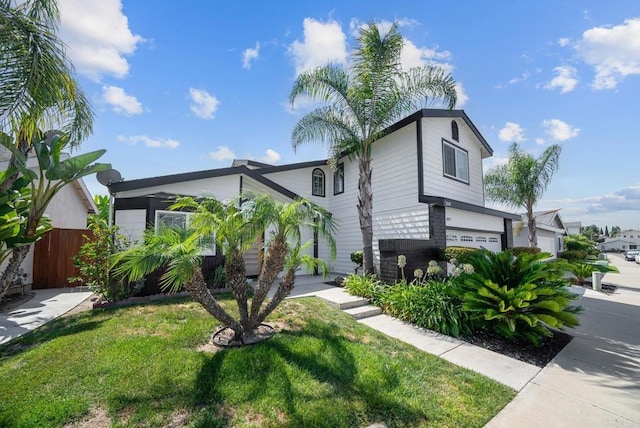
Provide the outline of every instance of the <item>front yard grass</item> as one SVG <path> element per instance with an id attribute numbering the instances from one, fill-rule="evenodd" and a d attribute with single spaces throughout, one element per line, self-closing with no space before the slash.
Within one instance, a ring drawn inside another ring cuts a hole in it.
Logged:
<path id="1" fill-rule="evenodd" d="M 280 331 L 271 340 L 249 347 L 211 351 L 203 348 L 218 323 L 195 302 L 183 298 L 152 304 L 82 313 L 56 320 L 36 332 L 0 348 L 0 427 L 96 426 L 289 427 L 363 427 L 376 422 L 384 422 L 389 426 L 482 426 L 515 396 L 514 390 L 480 375 L 459 367 L 370 329 L 315 298 L 288 300 L 267 320 Z M 223 297 L 225 307 L 232 307 L 235 301 Z"/>

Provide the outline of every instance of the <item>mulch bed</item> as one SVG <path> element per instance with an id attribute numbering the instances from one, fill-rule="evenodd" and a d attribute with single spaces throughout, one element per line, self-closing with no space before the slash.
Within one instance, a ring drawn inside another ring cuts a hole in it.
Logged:
<path id="1" fill-rule="evenodd" d="M 461 339 L 469 343 L 513 358 L 539 367 L 544 367 L 574 338 L 570 335 L 559 331 L 554 331 L 553 337 L 545 338 L 540 347 L 536 347 L 528 341 L 521 341 L 513 342 L 485 330 L 477 331 L 473 337 L 463 337 Z"/>

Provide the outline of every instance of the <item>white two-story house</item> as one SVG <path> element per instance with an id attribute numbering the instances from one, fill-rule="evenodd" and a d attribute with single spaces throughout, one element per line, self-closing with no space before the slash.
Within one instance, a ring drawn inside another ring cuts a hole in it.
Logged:
<path id="1" fill-rule="evenodd" d="M 407 271 L 426 266 L 429 260 L 438 258 L 440 250 L 448 246 L 484 247 L 496 252 L 513 246 L 512 221 L 519 220 L 520 216 L 485 208 L 482 160 L 492 155 L 492 149 L 463 110 L 422 109 L 389 127 L 385 137 L 374 143 L 372 150 L 372 170 L 374 251 L 375 263 L 384 278 L 394 279 L 397 272 L 397 254 L 407 255 Z M 235 160 L 231 167 L 126 181 L 110 184 L 109 189 L 114 198 L 114 219 L 116 224 L 133 239 L 139 239 L 144 229 L 160 223 L 186 224 L 187 213 L 167 212 L 167 208 L 173 195 L 212 196 L 222 200 L 229 199 L 244 191 L 268 193 L 281 200 L 290 201 L 303 196 L 328 209 L 338 224 L 336 260 L 330 261 L 328 248 L 320 241 L 313 247 L 314 254 L 330 262 L 333 273 L 345 274 L 355 269 L 349 255 L 362 247 L 357 209 L 358 161 L 343 157 L 335 170 L 330 169 L 326 159 L 315 161 L 273 166 L 253 161 Z M 254 260 L 248 260 L 248 274 L 257 274 L 261 251 L 256 247 Z M 313 234 L 308 230 L 307 238 L 312 240 Z"/>

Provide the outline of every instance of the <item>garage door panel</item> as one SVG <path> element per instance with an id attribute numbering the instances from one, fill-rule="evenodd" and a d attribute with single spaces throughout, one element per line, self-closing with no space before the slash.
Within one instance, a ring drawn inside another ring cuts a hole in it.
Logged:
<path id="1" fill-rule="evenodd" d="M 454 230 L 449 230 L 447 233 L 447 246 L 463 246 L 475 248 L 485 248 L 496 253 L 502 251 L 502 243 L 500 234 L 492 233 L 485 233 L 476 231 Z"/>

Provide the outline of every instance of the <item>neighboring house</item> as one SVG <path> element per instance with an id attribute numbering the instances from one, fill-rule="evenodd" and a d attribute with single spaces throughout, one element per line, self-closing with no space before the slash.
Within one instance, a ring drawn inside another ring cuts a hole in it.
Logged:
<path id="1" fill-rule="evenodd" d="M 597 244 L 597 248 L 602 251 L 625 251 L 631 249 L 636 249 L 640 248 L 640 230 L 628 229 L 616 233 L 613 237 L 605 239 L 604 242 Z"/>
<path id="2" fill-rule="evenodd" d="M 53 229 L 46 234 L 42 239 L 32 246 L 21 266 L 26 277 L 24 282 L 35 289 L 64 287 L 69 285 L 67 279 L 76 274 L 72 257 L 76 255 L 79 247 L 83 242 L 82 235 L 86 232 L 88 215 L 96 213 L 97 209 L 90 193 L 83 180 L 80 179 L 63 187 L 55 196 L 49 204 L 44 214 L 50 218 Z M 0 169 L 5 170 L 7 166 L 7 157 L 5 152 L 0 154 Z M 38 168 L 35 158 L 29 158 L 27 166 L 32 169 Z M 8 258 L 0 268 L 4 269 L 8 262 Z M 62 158 L 69 157 L 64 152 Z"/>
<path id="3" fill-rule="evenodd" d="M 555 258 L 559 252 L 564 251 L 564 244 L 563 237 L 568 235 L 565 224 L 562 220 L 558 209 L 554 210 L 542 211 L 532 213 L 536 222 L 536 233 L 538 242 L 538 246 L 542 252 L 548 252 Z M 529 239 L 528 216 L 522 213 L 520 221 L 513 223 L 513 239 L 515 247 L 529 247 Z"/>
<path id="4" fill-rule="evenodd" d="M 577 221 L 575 222 L 565 222 L 565 227 L 568 235 L 578 235 L 581 233 L 581 229 L 582 225 L 581 222 Z"/>
<path id="5" fill-rule="evenodd" d="M 422 109 L 388 128 L 387 135 L 372 146 L 373 229 L 375 263 L 383 275 L 389 277 L 397 273 L 397 254 L 407 254 L 407 272 L 413 266 L 425 268 L 429 260 L 437 257 L 438 250 L 447 246 L 480 246 L 496 251 L 512 246 L 512 220 L 520 220 L 519 216 L 485 207 L 482 160 L 492 155 L 492 149 L 463 110 Z M 343 156 L 334 172 L 328 167 L 326 159 L 285 165 L 273 166 L 257 162 L 236 160 L 232 167 L 126 181 L 110 184 L 109 189 L 114 198 L 115 223 L 134 240 L 140 238 L 144 229 L 161 224 L 187 224 L 189 213 L 167 212 L 169 195 L 213 196 L 222 200 L 229 199 L 241 192 L 268 193 L 283 201 L 290 201 L 300 196 L 307 198 L 329 210 L 338 224 L 337 239 L 337 257 L 331 266 L 334 273 L 352 273 L 355 266 L 350 260 L 350 253 L 363 248 L 356 205 L 358 192 L 358 163 Z M 329 249 L 320 241 L 314 248 L 315 255 L 329 261 Z M 312 231 L 308 231 L 304 239 L 313 239 Z"/>

